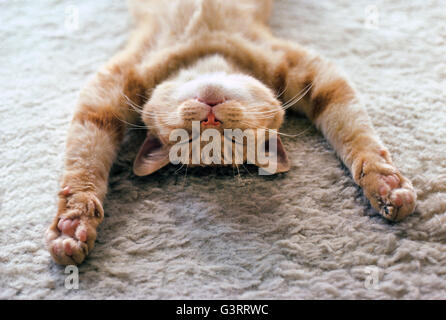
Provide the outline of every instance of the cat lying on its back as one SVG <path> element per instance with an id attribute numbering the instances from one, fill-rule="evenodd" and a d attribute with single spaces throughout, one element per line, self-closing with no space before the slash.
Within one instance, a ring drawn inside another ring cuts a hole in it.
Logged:
<path id="1" fill-rule="evenodd" d="M 126 123 L 135 124 L 141 117 L 148 129 L 148 135 L 135 161 L 134 172 L 139 175 L 148 175 L 169 163 L 170 135 L 174 129 L 184 129 L 190 132 L 193 122 L 198 122 L 202 130 L 213 129 L 221 132 L 225 129 L 266 129 L 273 133 L 280 128 L 284 117 L 284 109 L 291 108 L 306 115 L 323 133 L 352 174 L 356 183 L 362 187 L 372 206 L 389 220 L 400 220 L 414 211 L 416 197 L 411 182 L 401 174 L 393 164 L 389 152 L 375 133 L 365 109 L 351 85 L 330 63 L 296 44 L 274 37 L 266 25 L 271 5 L 269 0 L 242 0 L 232 1 L 204 0 L 154 1 L 132 1 L 137 25 L 126 48 L 101 69 L 81 93 L 77 111 L 72 122 L 67 141 L 65 168 L 59 199 L 58 212 L 46 235 L 49 250 L 55 261 L 61 264 L 77 264 L 83 261 L 94 245 L 97 226 L 102 222 L 104 215 L 102 204 L 106 194 L 109 171 L 126 129 Z M 277 138 L 277 172 L 289 170 L 288 158 L 281 142 Z M 278 94 L 286 106 L 277 100 Z"/>

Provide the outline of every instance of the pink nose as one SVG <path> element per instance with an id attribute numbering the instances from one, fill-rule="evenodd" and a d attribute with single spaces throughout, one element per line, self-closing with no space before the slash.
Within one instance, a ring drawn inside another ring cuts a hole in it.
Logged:
<path id="1" fill-rule="evenodd" d="M 197 97 L 197 100 L 212 107 L 222 103 L 226 100 L 224 98 L 216 97 L 207 97 L 205 98 Z"/>

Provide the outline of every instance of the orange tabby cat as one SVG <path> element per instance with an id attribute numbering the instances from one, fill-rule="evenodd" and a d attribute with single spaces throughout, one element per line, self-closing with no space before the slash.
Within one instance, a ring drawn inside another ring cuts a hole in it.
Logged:
<path id="1" fill-rule="evenodd" d="M 145 0 L 130 3 L 137 25 L 125 49 L 110 60 L 81 92 L 77 110 L 71 125 L 67 141 L 65 167 L 59 200 L 58 212 L 46 235 L 49 250 L 55 261 L 61 264 L 80 264 L 92 249 L 96 238 L 96 229 L 104 217 L 102 203 L 105 197 L 109 172 L 126 129 L 126 123 L 137 123 L 141 116 L 148 129 L 148 135 L 135 161 L 134 172 L 139 175 L 148 175 L 169 163 L 168 154 L 171 145 L 169 134 L 178 127 L 189 130 L 193 121 L 200 121 L 202 128 L 225 129 L 265 128 L 273 131 L 279 129 L 282 123 L 285 109 L 289 107 L 306 115 L 323 133 L 352 174 L 355 182 L 361 187 L 374 208 L 389 220 L 400 220 L 414 211 L 416 196 L 410 181 L 402 175 L 393 164 L 389 153 L 375 132 L 364 107 L 350 83 L 332 64 L 296 44 L 273 36 L 266 25 L 271 6 L 271 0 L 240 0 L 234 1 L 200 0 L 153 1 Z M 278 172 L 289 170 L 288 158 L 278 138 Z M 276 99 L 280 92 L 285 105 Z"/>

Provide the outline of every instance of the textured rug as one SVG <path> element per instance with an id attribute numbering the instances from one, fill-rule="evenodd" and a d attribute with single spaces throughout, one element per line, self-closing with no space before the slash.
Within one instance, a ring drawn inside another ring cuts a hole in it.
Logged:
<path id="1" fill-rule="evenodd" d="M 79 89 L 93 72 L 124 44 L 130 25 L 125 3 L 104 0 L 75 2 L 17 0 L 0 2 L 0 168 L 0 299 L 46 298 L 82 299 L 144 298 L 155 299 L 191 298 L 344 299 L 446 298 L 446 47 L 446 13 L 443 1 L 341 1 L 277 0 L 271 24 L 275 33 L 313 48 L 335 62 L 348 73 L 362 95 L 376 129 L 393 154 L 394 161 L 405 175 L 412 178 L 419 200 L 416 212 L 401 223 L 389 223 L 374 212 L 330 147 L 306 119 L 290 117 L 283 131 L 301 136 L 283 139 L 293 160 L 290 173 L 272 177 L 258 176 L 253 168 L 244 168 L 239 172 L 223 168 L 186 170 L 172 166 L 144 179 L 131 175 L 131 164 L 144 132 L 133 130 L 129 132 L 110 178 L 109 194 L 105 204 L 106 218 L 100 228 L 95 250 L 79 269 L 79 289 L 67 289 L 65 269 L 53 263 L 44 246 L 43 234 L 56 211 L 56 194 L 62 169 L 65 138 Z"/>

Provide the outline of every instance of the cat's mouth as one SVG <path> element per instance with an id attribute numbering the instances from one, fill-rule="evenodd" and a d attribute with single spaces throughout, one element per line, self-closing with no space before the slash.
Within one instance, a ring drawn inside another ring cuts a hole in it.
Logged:
<path id="1" fill-rule="evenodd" d="M 202 124 L 205 126 L 219 126 L 223 122 L 216 118 L 214 113 L 210 112 L 208 115 L 206 120 L 202 120 L 201 123 Z"/>

